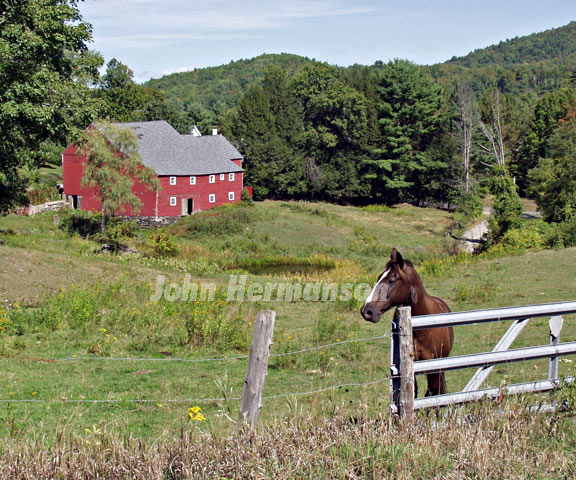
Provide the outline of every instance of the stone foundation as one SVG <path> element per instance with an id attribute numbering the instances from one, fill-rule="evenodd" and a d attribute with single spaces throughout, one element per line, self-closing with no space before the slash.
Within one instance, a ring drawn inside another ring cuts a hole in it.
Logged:
<path id="1" fill-rule="evenodd" d="M 173 224 L 178 221 L 182 217 L 178 216 L 161 217 L 147 216 L 119 216 L 115 217 L 127 222 L 131 221 L 135 222 L 142 228 L 159 228 L 163 226 L 168 226 Z"/>

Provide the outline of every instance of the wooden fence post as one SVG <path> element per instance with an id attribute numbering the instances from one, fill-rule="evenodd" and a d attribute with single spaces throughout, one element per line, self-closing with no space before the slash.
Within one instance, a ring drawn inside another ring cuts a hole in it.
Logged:
<path id="1" fill-rule="evenodd" d="M 413 337 L 411 319 L 411 307 L 400 307 L 394 316 L 392 323 L 391 370 L 391 391 L 392 403 L 395 407 L 396 413 L 402 418 L 412 418 L 414 411 L 414 356 Z"/>
<path id="2" fill-rule="evenodd" d="M 263 310 L 258 313 L 255 322 L 248 363 L 247 371 L 245 379 L 238 423 L 238 429 L 242 426 L 244 422 L 248 422 L 251 429 L 254 429 L 260 409 L 262 408 L 262 401 L 263 389 L 268 367 L 269 354 L 272 341 L 276 312 L 269 310 Z"/>
<path id="3" fill-rule="evenodd" d="M 550 345 L 559 345 L 559 339 L 563 324 L 563 316 L 552 316 L 549 321 L 550 333 Z M 549 380 L 554 381 L 558 380 L 558 357 L 551 357 L 549 360 L 549 369 L 548 376 Z"/>

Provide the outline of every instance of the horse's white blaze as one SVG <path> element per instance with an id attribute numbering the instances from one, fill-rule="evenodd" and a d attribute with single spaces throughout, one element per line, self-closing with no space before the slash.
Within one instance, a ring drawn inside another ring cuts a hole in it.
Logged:
<path id="1" fill-rule="evenodd" d="M 390 269 L 387 269 L 381 276 L 378 280 L 374 286 L 374 287 L 371 292 L 366 299 L 364 305 L 373 301 L 374 301 L 374 296 L 379 297 L 379 295 L 376 295 L 377 291 L 379 290 L 379 286 L 383 279 L 385 279 L 390 271 Z"/>

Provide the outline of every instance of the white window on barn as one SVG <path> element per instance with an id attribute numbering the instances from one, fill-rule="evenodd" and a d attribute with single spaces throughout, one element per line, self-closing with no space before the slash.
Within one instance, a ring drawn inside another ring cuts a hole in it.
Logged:
<path id="1" fill-rule="evenodd" d="M 221 173 L 223 174 L 220 174 L 220 180 L 223 181 L 225 180 L 225 174 Z"/>
<path id="2" fill-rule="evenodd" d="M 170 185 L 176 185 L 176 176 L 171 176 L 170 179 Z"/>
<path id="3" fill-rule="evenodd" d="M 209 203 L 215 203 L 215 194 L 210 194 L 209 197 Z"/>
<path id="4" fill-rule="evenodd" d="M 234 181 L 235 179 L 235 174 L 233 173 L 229 173 L 229 181 Z"/>
<path id="5" fill-rule="evenodd" d="M 210 175 L 209 178 L 209 183 L 215 183 L 215 175 Z"/>
<path id="6" fill-rule="evenodd" d="M 228 200 L 230 201 L 234 201 L 235 197 L 235 196 L 234 192 L 229 192 L 228 195 Z"/>
<path id="7" fill-rule="evenodd" d="M 176 206 L 177 204 L 177 198 L 175 197 L 170 197 L 170 206 Z"/>
<path id="8" fill-rule="evenodd" d="M 195 185 L 196 183 L 196 177 L 194 176 L 190 176 L 190 185 Z"/>

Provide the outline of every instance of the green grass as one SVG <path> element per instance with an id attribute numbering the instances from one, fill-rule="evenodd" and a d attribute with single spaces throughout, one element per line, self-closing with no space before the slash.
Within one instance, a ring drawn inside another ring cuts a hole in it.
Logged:
<path id="1" fill-rule="evenodd" d="M 283 353 L 329 343 L 381 335 L 389 330 L 391 312 L 376 326 L 362 320 L 355 302 L 267 302 L 226 304 L 207 313 L 234 326 L 236 335 L 226 338 L 226 328 L 207 340 L 190 341 L 190 324 L 194 332 L 206 314 L 192 306 L 149 301 L 159 274 L 167 275 L 167 281 L 182 281 L 184 271 L 192 271 L 192 281 L 213 282 L 225 288 L 231 273 L 248 273 L 248 283 L 284 280 L 340 282 L 373 280 L 383 267 L 394 244 L 422 270 L 427 291 L 446 300 L 454 311 L 575 299 L 576 281 L 573 271 L 576 249 L 549 250 L 521 255 L 451 261 L 442 256 L 449 217 L 444 211 L 403 206 L 383 211 L 312 203 L 263 202 L 246 211 L 228 207 L 189 218 L 171 229 L 177 236 L 180 254 L 171 260 L 94 255 L 97 243 L 61 232 L 49 213 L 32 218 L 11 216 L 0 220 L 1 240 L 0 296 L 11 324 L 1 334 L 0 400 L 40 400 L 46 403 L 0 403 L 0 436 L 33 437 L 41 434 L 55 442 L 62 429 L 86 439 L 94 437 L 94 428 L 142 438 L 177 435 L 180 430 L 209 432 L 227 430 L 237 415 L 241 396 L 246 360 L 198 363 L 177 362 L 174 358 L 195 359 L 246 355 L 253 322 L 259 308 L 276 309 L 277 316 L 272 353 Z M 342 384 L 384 380 L 366 387 L 344 387 L 295 398 L 282 396 L 265 400 L 260 419 L 265 422 L 296 412 L 306 415 L 329 415 L 337 409 L 354 416 L 360 405 L 369 417 L 386 411 L 388 402 L 389 341 L 384 339 L 350 344 L 292 356 L 271 358 L 264 396 L 312 391 Z M 457 328 L 454 354 L 491 350 L 508 325 L 506 322 Z M 499 367 L 489 378 L 490 385 L 545 378 L 545 361 Z M 535 320 L 524 332 L 514 346 L 548 343 L 546 320 Z M 448 374 L 449 391 L 462 387 L 473 372 L 464 371 Z M 576 320 L 568 317 L 561 341 L 576 340 Z M 198 404 L 208 421 L 199 423 L 189 420 L 187 409 Z M 111 361 L 107 358 L 147 357 L 158 361 Z M 137 248 L 144 248 L 145 235 L 139 234 L 130 241 Z M 561 373 L 574 374 L 575 364 L 561 363 Z M 239 223 L 242 229 L 222 230 L 218 218 L 228 225 Z M 93 360 L 52 361 L 73 357 L 97 357 Z M 93 400 L 121 400 L 110 404 L 89 402 Z M 198 398 L 227 398 L 223 401 L 202 401 Z"/>

